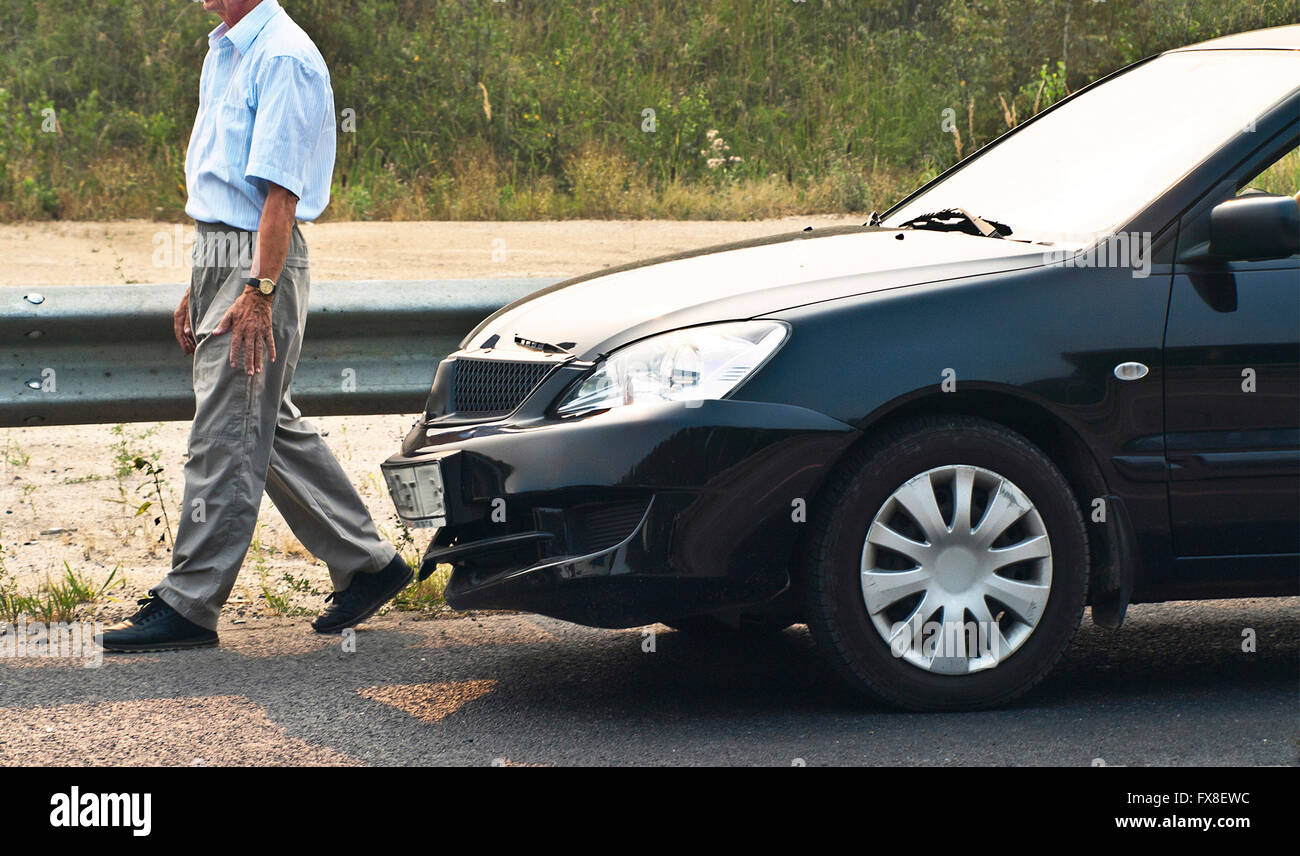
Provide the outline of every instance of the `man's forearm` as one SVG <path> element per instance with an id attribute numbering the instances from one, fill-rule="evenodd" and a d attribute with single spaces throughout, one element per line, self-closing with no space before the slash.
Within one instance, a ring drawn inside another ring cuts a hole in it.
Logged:
<path id="1" fill-rule="evenodd" d="M 287 256 L 298 199 L 285 188 L 272 183 L 262 210 L 259 224 L 256 248 L 250 276 L 274 279 L 278 278 Z"/>

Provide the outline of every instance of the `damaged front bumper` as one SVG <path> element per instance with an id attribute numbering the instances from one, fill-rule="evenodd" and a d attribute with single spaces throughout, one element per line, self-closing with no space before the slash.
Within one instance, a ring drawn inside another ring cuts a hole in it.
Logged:
<path id="1" fill-rule="evenodd" d="M 439 527 L 420 567 L 423 577 L 441 563 L 453 567 L 445 598 L 454 608 L 507 608 L 539 613 L 594 626 L 625 627 L 760 604 L 788 589 L 792 559 L 806 526 L 808 502 L 832 464 L 859 435 L 855 428 L 815 412 L 788 405 L 728 400 L 709 400 L 619 408 L 583 417 L 440 426 L 436 421 L 415 426 L 401 452 L 382 465 L 398 511 L 412 524 Z"/>

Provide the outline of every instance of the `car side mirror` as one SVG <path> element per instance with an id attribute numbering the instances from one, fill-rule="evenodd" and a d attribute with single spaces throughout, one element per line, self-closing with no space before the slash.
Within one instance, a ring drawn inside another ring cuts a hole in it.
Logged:
<path id="1" fill-rule="evenodd" d="M 1219 259 L 1230 261 L 1249 261 L 1285 258 L 1300 252 L 1300 204 L 1291 196 L 1253 195 L 1228 200 L 1215 206 L 1211 212 L 1208 254 Z"/>

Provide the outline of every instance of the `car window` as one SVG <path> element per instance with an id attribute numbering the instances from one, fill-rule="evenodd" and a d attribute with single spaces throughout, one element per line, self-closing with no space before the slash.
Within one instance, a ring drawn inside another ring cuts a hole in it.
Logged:
<path id="1" fill-rule="evenodd" d="M 1300 189 L 1300 154 L 1297 150 L 1298 139 L 1293 131 L 1289 139 L 1283 138 L 1271 142 L 1223 177 L 1181 217 L 1178 242 L 1181 250 L 1191 250 L 1210 239 L 1211 209 L 1229 199 L 1261 194 L 1294 197 Z"/>
<path id="2" fill-rule="evenodd" d="M 1293 148 L 1260 172 L 1243 182 L 1235 195 L 1239 196 L 1257 193 L 1294 196 L 1300 193 L 1300 146 Z"/>
<path id="3" fill-rule="evenodd" d="M 1119 227 L 1226 142 L 1295 90 L 1300 77 L 1300 51 L 1228 50 L 1177 52 L 1160 56 L 1075 97 L 972 158 L 966 165 L 889 213 L 884 223 L 893 227 L 928 212 L 957 207 L 1011 227 L 1013 238 L 1080 246 Z"/>

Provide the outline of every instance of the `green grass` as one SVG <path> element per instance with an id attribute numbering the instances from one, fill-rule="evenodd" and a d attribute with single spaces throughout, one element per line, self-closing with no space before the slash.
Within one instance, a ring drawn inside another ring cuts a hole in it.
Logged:
<path id="1" fill-rule="evenodd" d="M 445 596 L 445 589 L 451 574 L 451 565 L 439 565 L 433 573 L 424 580 L 414 582 L 396 596 L 393 602 L 394 607 L 400 610 L 429 612 L 446 607 Z"/>
<path id="2" fill-rule="evenodd" d="M 269 584 L 265 567 L 259 567 L 260 587 L 262 596 L 271 614 L 283 616 L 313 615 L 320 611 L 294 605 L 293 600 L 295 594 L 318 596 L 324 594 L 305 577 L 298 577 L 288 572 L 283 573 L 275 585 Z"/>
<path id="3" fill-rule="evenodd" d="M 1125 64 L 1164 49 L 1227 33 L 1300 21 L 1300 0 L 1149 0 L 1140 4 L 1083 0 L 807 0 L 718 0 L 705 4 L 674 0 L 506 0 L 284 0 L 285 7 L 315 40 L 330 65 L 341 130 L 329 219 L 525 219 L 579 217 L 751 218 L 815 211 L 865 211 L 886 206 L 903 192 L 1067 93 Z M 184 217 L 183 157 L 196 106 L 198 76 L 213 20 L 195 5 L 165 0 L 47 1 L 8 5 L 0 39 L 0 220 L 146 218 L 173 222 Z M 955 134 L 941 130 L 945 109 L 954 111 Z M 721 163 L 712 147 L 719 136 L 727 146 Z"/>
<path id="4" fill-rule="evenodd" d="M 63 576 L 56 581 L 49 578 L 34 592 L 22 593 L 7 579 L 2 565 L 0 565 L 0 620 L 12 623 L 24 616 L 43 622 L 70 622 L 75 620 L 84 605 L 99 602 L 114 585 L 123 582 L 118 576 L 119 568 L 115 568 L 101 585 L 96 586 L 65 562 Z"/>
<path id="5" fill-rule="evenodd" d="M 415 581 L 394 598 L 392 606 L 398 610 L 428 612 L 439 611 L 446 607 L 444 592 L 451 573 L 451 565 L 439 565 L 427 579 Z M 417 570 L 421 567 L 423 548 L 416 541 L 411 530 L 400 517 L 394 514 L 391 518 L 398 532 L 395 536 L 383 527 L 378 527 L 381 536 L 395 545 L 399 553 L 409 566 Z"/>

